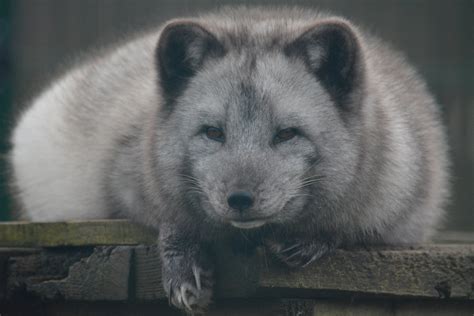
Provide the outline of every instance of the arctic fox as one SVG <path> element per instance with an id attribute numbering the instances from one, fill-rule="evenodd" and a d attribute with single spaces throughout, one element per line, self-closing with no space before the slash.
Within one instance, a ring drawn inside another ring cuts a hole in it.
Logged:
<path id="1" fill-rule="evenodd" d="M 259 233 L 264 245 L 280 259 L 292 267 L 305 266 L 338 246 L 356 244 L 396 244 L 419 243 L 430 237 L 442 217 L 442 209 L 448 193 L 447 147 L 438 109 L 425 84 L 399 53 L 344 18 L 305 9 L 226 9 L 200 17 L 171 20 L 159 28 L 84 62 L 53 82 L 22 115 L 13 134 L 11 158 L 14 185 L 26 219 L 41 221 L 126 217 L 158 229 L 164 287 L 173 304 L 192 313 L 204 309 L 212 299 L 213 265 L 209 253 L 210 246 L 219 236 L 237 234 L 242 230 Z"/>

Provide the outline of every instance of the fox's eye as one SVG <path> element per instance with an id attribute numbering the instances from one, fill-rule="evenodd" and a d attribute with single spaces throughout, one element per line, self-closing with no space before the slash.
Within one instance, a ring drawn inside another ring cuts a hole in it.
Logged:
<path id="1" fill-rule="evenodd" d="M 273 142 L 278 143 L 286 141 L 287 141 L 293 138 L 298 134 L 296 129 L 294 128 L 287 128 L 279 131 L 276 135 Z"/>
<path id="2" fill-rule="evenodd" d="M 205 132 L 207 137 L 212 140 L 220 142 L 224 142 L 224 133 L 222 129 L 215 127 L 205 127 Z"/>

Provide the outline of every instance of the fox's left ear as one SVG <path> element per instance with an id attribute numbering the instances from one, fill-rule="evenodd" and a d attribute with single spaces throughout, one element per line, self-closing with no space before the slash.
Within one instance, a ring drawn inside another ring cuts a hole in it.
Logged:
<path id="1" fill-rule="evenodd" d="M 223 56 L 225 52 L 223 46 L 212 33 L 198 23 L 190 21 L 173 21 L 166 26 L 161 33 L 156 50 L 156 58 L 160 84 L 162 88 L 164 96 L 169 99 L 176 97 L 183 89 L 191 77 L 202 67 L 206 60 Z"/>
<path id="2" fill-rule="evenodd" d="M 285 54 L 290 57 L 299 58 L 303 59 L 309 71 L 316 76 L 338 103 L 345 103 L 348 99 L 362 83 L 363 79 L 363 65 L 362 54 L 358 38 L 353 29 L 346 21 L 332 20 L 315 24 L 307 30 L 295 40 L 285 47 Z"/>

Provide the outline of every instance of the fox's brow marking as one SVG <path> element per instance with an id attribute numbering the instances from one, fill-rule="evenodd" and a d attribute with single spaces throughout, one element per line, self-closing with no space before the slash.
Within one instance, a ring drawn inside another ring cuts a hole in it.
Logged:
<path id="1" fill-rule="evenodd" d="M 240 105 L 242 114 L 244 119 L 248 121 L 252 121 L 257 117 L 256 112 L 258 105 L 257 106 L 258 99 L 257 92 L 255 88 L 252 84 L 242 81 L 239 88 L 240 92 L 240 97 L 242 101 Z"/>

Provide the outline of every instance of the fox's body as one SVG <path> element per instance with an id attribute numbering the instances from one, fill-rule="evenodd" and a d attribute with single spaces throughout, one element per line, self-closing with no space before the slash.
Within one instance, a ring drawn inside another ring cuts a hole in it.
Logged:
<path id="1" fill-rule="evenodd" d="M 203 246 L 218 234 L 244 228 L 266 231 L 266 227 L 279 237 L 267 243 L 283 260 L 287 259 L 281 251 L 287 244 L 295 243 L 302 264 L 312 261 L 334 246 L 357 243 L 418 243 L 429 237 L 439 222 L 447 192 L 447 160 L 445 139 L 436 105 L 422 81 L 401 55 L 343 19 L 309 11 L 239 9 L 223 11 L 199 18 L 172 21 L 163 29 L 147 34 L 79 66 L 54 82 L 23 115 L 13 135 L 12 161 L 15 187 L 26 218 L 37 221 L 127 217 L 159 229 L 163 256 L 165 286 L 176 305 L 190 309 L 207 305 L 210 292 L 196 289 L 192 282 L 208 263 Z M 181 262 L 178 249 L 195 260 L 177 267 L 167 266 L 167 262 Z M 174 253 L 168 256 L 168 244 Z"/>

